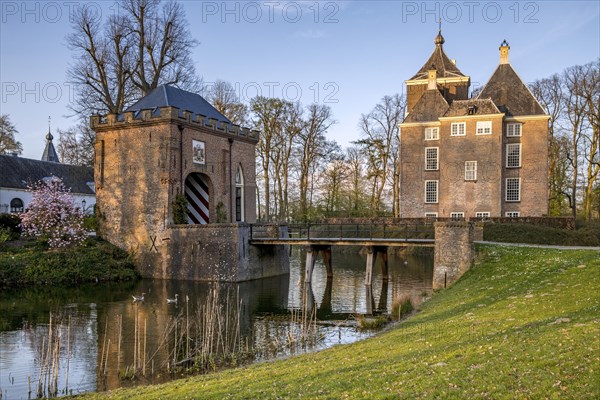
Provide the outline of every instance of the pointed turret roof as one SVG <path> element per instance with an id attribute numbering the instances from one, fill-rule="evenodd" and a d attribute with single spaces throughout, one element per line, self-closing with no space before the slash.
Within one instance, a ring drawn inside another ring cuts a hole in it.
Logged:
<path id="1" fill-rule="evenodd" d="M 53 140 L 53 136 L 50 131 L 50 125 L 46 137 L 46 144 L 41 160 L 44 161 L 50 162 L 61 163 L 60 162 L 59 158 L 52 141 Z"/>
<path id="2" fill-rule="evenodd" d="M 444 52 L 443 47 L 445 40 L 441 33 L 441 27 L 437 35 L 434 40 L 435 48 L 433 52 L 429 58 L 421 68 L 410 80 L 427 79 L 429 70 L 434 69 L 437 71 L 437 78 L 462 77 L 466 76 L 457 68 L 455 64 Z"/>
<path id="3" fill-rule="evenodd" d="M 167 85 L 161 85 L 156 88 L 125 110 L 127 112 L 131 111 L 136 112 L 147 109 L 155 109 L 161 107 L 176 107 L 182 111 L 185 110 L 197 115 L 198 114 L 224 122 L 231 123 L 229 119 L 219 112 L 207 101 L 200 95 Z"/>
<path id="4" fill-rule="evenodd" d="M 535 97 L 526 85 L 512 67 L 508 60 L 508 51 L 510 48 L 505 40 L 500 47 L 501 55 L 501 62 L 483 89 L 478 96 L 478 99 L 491 98 L 500 111 L 504 112 L 508 116 L 539 115 L 545 115 L 544 111 Z"/>

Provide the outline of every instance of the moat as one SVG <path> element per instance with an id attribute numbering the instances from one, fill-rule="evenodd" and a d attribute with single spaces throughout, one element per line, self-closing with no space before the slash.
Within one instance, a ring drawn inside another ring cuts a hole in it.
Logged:
<path id="1" fill-rule="evenodd" d="M 414 255 L 389 257 L 389 279 L 384 281 L 378 263 L 374 271 L 372 290 L 367 290 L 364 284 L 365 255 L 333 254 L 333 280 L 327 281 L 326 272 L 321 260 L 316 263 L 310 292 L 306 291 L 304 280 L 305 257 L 300 250 L 293 250 L 289 275 L 234 284 L 214 284 L 182 281 L 144 280 L 133 283 L 90 285 L 68 288 L 37 287 L 3 292 L 0 296 L 0 399 L 36 398 L 39 380 L 46 382 L 56 379 L 58 395 L 107 390 L 130 385 L 160 382 L 176 378 L 182 374 L 166 372 L 167 368 L 187 368 L 186 359 L 199 344 L 192 341 L 190 321 L 202 321 L 198 326 L 203 335 L 203 342 L 217 348 L 217 352 L 232 347 L 255 361 L 262 361 L 326 348 L 363 339 L 377 332 L 360 330 L 356 326 L 356 315 L 372 313 L 390 313 L 394 299 L 406 295 L 418 302 L 431 293 L 433 266 L 432 252 L 425 249 Z M 54 344 L 59 337 L 60 345 L 56 351 L 47 348 L 50 314 L 54 328 Z M 133 302 L 131 295 L 145 293 L 144 302 Z M 174 294 L 180 295 L 176 304 L 167 304 L 166 298 L 173 298 Z M 56 375 L 45 376 L 50 365 L 55 365 Z M 133 365 L 138 365 L 137 378 L 132 381 Z M 205 328 L 209 325 L 215 327 L 212 338 Z M 218 313 L 226 316 L 222 319 L 213 319 Z M 215 360 L 208 356 L 206 366 Z"/>

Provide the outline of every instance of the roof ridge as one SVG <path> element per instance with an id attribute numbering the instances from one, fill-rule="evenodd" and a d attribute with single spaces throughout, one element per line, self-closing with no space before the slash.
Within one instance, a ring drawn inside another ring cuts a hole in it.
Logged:
<path id="1" fill-rule="evenodd" d="M 169 99 L 167 91 L 167 85 L 165 84 L 161 85 L 163 86 L 163 90 L 165 98 L 165 101 L 167 105 L 170 105 Z"/>

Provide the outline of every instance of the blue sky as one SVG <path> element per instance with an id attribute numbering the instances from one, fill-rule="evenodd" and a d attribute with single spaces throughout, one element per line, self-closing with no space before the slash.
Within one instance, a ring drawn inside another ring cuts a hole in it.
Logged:
<path id="1" fill-rule="evenodd" d="M 586 63 L 600 57 L 600 7 L 598 2 L 540 1 L 533 2 L 491 1 L 426 2 L 418 1 L 188 1 L 183 2 L 192 35 L 201 43 L 192 51 L 197 71 L 208 84 L 222 78 L 233 83 L 241 97 L 246 100 L 258 94 L 301 100 L 305 105 L 315 101 L 330 105 L 337 123 L 330 130 L 328 136 L 344 146 L 359 138 L 358 121 L 361 113 L 368 113 L 383 96 L 404 91 L 404 82 L 422 66 L 433 50 L 438 27 L 437 20 L 441 17 L 446 53 L 472 81 L 472 87 L 485 84 L 499 62 L 498 46 L 504 38 L 511 44 L 510 62 L 525 82 L 530 82 L 561 71 L 568 66 Z M 66 70 L 73 57 L 65 44 L 65 37 L 71 30 L 68 13 L 75 7 L 95 7 L 103 17 L 119 9 L 113 1 L 78 2 L 74 1 L 1 1 L 0 6 L 0 113 L 9 115 L 19 131 L 18 138 L 24 145 L 23 157 L 40 159 L 44 145 L 44 137 L 48 129 L 48 116 L 52 116 L 52 131 L 75 124 L 75 118 L 69 118 L 68 104 L 72 99 L 72 88 L 66 77 Z"/>

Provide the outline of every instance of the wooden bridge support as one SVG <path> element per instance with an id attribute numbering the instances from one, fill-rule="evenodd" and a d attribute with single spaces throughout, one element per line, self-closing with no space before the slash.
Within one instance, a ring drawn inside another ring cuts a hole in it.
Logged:
<path id="1" fill-rule="evenodd" d="M 305 275 L 305 282 L 311 282 L 315 263 L 319 252 L 320 252 L 323 258 L 323 261 L 327 271 L 327 277 L 330 278 L 333 276 L 332 267 L 331 246 L 316 245 L 312 245 L 307 248 L 306 264 Z"/>
<path id="2" fill-rule="evenodd" d="M 377 259 L 377 255 L 380 254 L 382 261 L 382 269 L 383 279 L 386 280 L 388 279 L 388 260 L 387 247 L 383 246 L 367 246 L 367 255 L 366 266 L 365 281 L 365 285 L 372 285 L 372 274 L 374 265 Z"/>

